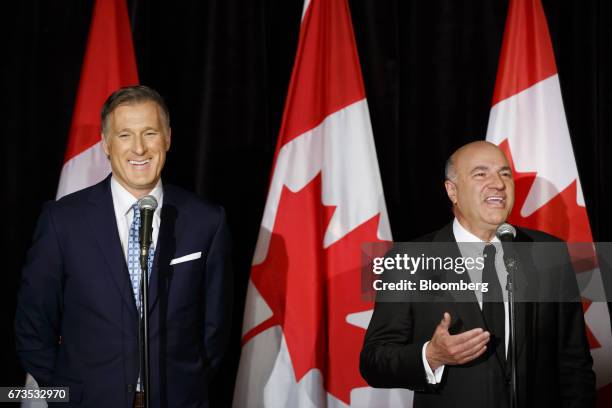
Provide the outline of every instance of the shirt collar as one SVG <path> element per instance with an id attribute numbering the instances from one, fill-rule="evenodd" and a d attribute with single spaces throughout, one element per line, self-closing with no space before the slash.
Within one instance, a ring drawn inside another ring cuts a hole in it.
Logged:
<path id="1" fill-rule="evenodd" d="M 113 175 L 110 182 L 112 193 L 116 207 L 116 211 L 118 214 L 125 215 L 130 211 L 132 207 L 138 200 L 118 182 Z M 163 186 L 160 178 L 150 194 L 158 201 L 158 205 L 154 214 L 158 214 L 163 204 Z"/>
<path id="2" fill-rule="evenodd" d="M 453 222 L 453 233 L 455 237 L 456 242 L 471 242 L 482 243 L 486 242 L 473 234 L 469 231 L 459 222 L 456 217 Z M 500 242 L 496 235 L 490 242 L 496 243 Z"/>
<path id="3" fill-rule="evenodd" d="M 483 252 L 485 245 L 490 243 L 484 241 L 469 231 L 455 218 L 453 222 L 453 233 L 462 256 L 468 256 L 473 257 L 481 255 Z M 495 246 L 497 251 L 495 255 L 504 253 L 499 240 L 495 235 L 490 242 Z"/>

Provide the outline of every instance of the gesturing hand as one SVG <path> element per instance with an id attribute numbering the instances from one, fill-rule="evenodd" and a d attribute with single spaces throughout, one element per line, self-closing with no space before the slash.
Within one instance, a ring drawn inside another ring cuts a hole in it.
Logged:
<path id="1" fill-rule="evenodd" d="M 476 328 L 456 335 L 451 335 L 449 332 L 451 317 L 449 313 L 444 313 L 443 318 L 436 328 L 432 338 L 426 348 L 426 358 L 432 370 L 434 370 L 442 365 L 447 365 L 464 364 L 475 359 L 485 352 L 487 344 L 490 338 L 490 333 L 480 328 Z"/>

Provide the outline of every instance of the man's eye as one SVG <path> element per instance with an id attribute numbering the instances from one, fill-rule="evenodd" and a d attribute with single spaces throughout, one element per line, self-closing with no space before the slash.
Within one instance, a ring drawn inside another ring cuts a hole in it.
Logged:
<path id="1" fill-rule="evenodd" d="M 485 173 L 483 172 L 478 172 L 480 173 L 475 173 L 474 176 L 477 177 L 484 177 L 485 175 Z"/>
<path id="2" fill-rule="evenodd" d="M 119 134 L 118 137 L 121 138 L 125 138 L 129 136 L 128 134 Z"/>
<path id="3" fill-rule="evenodd" d="M 149 132 L 145 133 L 145 136 L 149 136 L 150 137 L 155 136 L 158 134 L 155 132 Z"/>
<path id="4" fill-rule="evenodd" d="M 510 177 L 510 178 L 512 177 L 512 173 L 510 172 L 503 172 L 500 174 L 504 177 Z"/>

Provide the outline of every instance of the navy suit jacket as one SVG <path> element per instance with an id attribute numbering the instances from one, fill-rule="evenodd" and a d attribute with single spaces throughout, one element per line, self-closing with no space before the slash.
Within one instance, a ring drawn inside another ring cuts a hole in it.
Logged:
<path id="1" fill-rule="evenodd" d="M 131 407 L 139 371 L 138 315 L 123 251 L 120 243 L 108 177 L 100 183 L 48 204 L 43 209 L 23 271 L 15 322 L 17 351 L 23 366 L 43 386 L 70 386 L 70 403 L 60 406 L 115 407 Z M 223 209 L 205 202 L 193 194 L 174 186 L 165 185 L 159 236 L 149 286 L 151 393 L 152 407 L 207 407 L 207 385 L 211 371 L 218 366 L 227 343 L 230 325 L 232 279 L 229 264 L 229 237 Z M 171 265 L 171 259 L 201 251 L 201 258 Z"/>

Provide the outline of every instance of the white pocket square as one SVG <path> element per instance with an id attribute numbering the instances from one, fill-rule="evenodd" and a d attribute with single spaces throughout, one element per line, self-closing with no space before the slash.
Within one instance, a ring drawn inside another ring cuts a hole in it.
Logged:
<path id="1" fill-rule="evenodd" d="M 170 265 L 174 265 L 176 264 L 185 262 L 201 258 L 202 254 L 201 250 L 200 252 L 197 252 L 180 257 L 172 259 L 170 262 Z"/>

